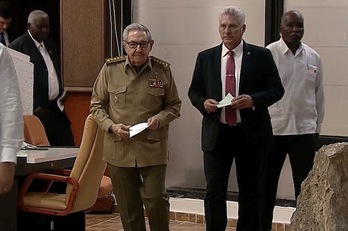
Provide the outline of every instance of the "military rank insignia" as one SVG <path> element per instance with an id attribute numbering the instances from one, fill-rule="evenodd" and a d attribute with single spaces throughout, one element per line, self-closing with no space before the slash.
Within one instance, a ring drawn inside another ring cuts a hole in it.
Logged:
<path id="1" fill-rule="evenodd" d="M 155 79 L 150 79 L 148 80 L 149 86 L 150 87 L 158 88 L 162 88 L 164 87 L 164 83 L 163 80 Z"/>

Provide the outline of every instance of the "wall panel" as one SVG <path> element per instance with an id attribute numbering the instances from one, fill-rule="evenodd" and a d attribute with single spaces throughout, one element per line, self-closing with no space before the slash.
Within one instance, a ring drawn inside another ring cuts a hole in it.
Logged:
<path id="1" fill-rule="evenodd" d="M 104 30 L 105 26 L 105 8 L 104 1 L 86 0 L 61 0 L 61 29 L 62 45 L 61 49 L 62 53 L 62 70 L 65 88 L 68 90 L 79 91 L 90 91 L 92 86 L 99 71 L 104 62 L 105 50 L 105 44 L 104 40 L 105 36 Z"/>

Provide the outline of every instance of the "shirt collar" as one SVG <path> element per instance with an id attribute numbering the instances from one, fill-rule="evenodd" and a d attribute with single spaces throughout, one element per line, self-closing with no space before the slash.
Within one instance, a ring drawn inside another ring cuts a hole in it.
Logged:
<path id="1" fill-rule="evenodd" d="M 280 49 L 283 55 L 284 53 L 284 56 L 287 52 L 291 52 L 291 51 L 288 47 L 284 40 L 281 37 L 280 40 L 280 48 L 282 49 Z M 303 46 L 301 41 L 299 48 L 296 51 L 296 55 L 300 53 L 303 50 Z"/>
<path id="2" fill-rule="evenodd" d="M 150 61 L 150 57 L 149 56 L 146 62 L 145 62 L 142 69 L 146 68 L 147 66 L 151 67 L 149 68 L 152 69 L 152 65 Z M 129 60 L 129 59 L 128 55 L 125 62 L 125 67 L 130 66 L 128 67 L 132 67 L 132 66 Z"/>
<path id="3" fill-rule="evenodd" d="M 232 51 L 233 51 L 235 56 L 240 56 L 242 54 L 243 50 L 243 40 L 241 40 L 240 44 L 233 49 Z M 222 57 L 225 57 L 227 54 L 229 50 L 223 43 L 222 45 Z"/>
<path id="4" fill-rule="evenodd" d="M 39 48 L 40 44 L 41 45 L 44 47 L 45 47 L 43 42 L 41 42 L 41 43 L 34 39 L 34 38 L 28 29 L 28 32 L 30 36 L 34 42 L 37 48 Z"/>

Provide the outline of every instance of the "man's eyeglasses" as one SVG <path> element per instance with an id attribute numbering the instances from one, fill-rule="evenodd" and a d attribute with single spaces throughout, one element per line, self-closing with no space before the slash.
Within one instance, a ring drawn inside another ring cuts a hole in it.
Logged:
<path id="1" fill-rule="evenodd" d="M 147 48 L 149 44 L 150 41 L 143 41 L 139 43 L 135 42 L 130 42 L 124 41 L 128 46 L 128 47 L 132 49 L 136 49 L 138 46 L 139 44 L 140 48 Z"/>

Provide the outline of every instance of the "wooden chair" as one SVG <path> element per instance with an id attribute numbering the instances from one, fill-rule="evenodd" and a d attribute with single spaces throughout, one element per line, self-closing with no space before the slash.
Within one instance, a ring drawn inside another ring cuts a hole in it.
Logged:
<path id="1" fill-rule="evenodd" d="M 18 211 L 51 215 L 56 216 L 65 216 L 72 213 L 86 210 L 94 204 L 98 195 L 98 191 L 103 174 L 106 168 L 106 163 L 102 160 L 103 152 L 103 142 L 104 132 L 98 126 L 90 114 L 85 121 L 83 134 L 80 148 L 72 170 L 61 170 L 60 174 L 34 173 L 27 176 L 20 190 L 18 201 Z M 46 181 L 50 184 L 54 182 L 64 182 L 67 184 L 65 193 L 57 193 L 49 191 L 49 188 L 45 188 L 45 191 L 28 191 L 28 189 L 35 180 L 42 180 Z"/>
<path id="2" fill-rule="evenodd" d="M 23 115 L 24 133 L 24 141 L 27 143 L 37 146 L 50 146 L 44 127 L 39 118 L 34 115 Z"/>

